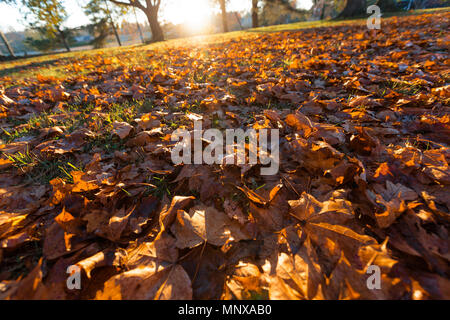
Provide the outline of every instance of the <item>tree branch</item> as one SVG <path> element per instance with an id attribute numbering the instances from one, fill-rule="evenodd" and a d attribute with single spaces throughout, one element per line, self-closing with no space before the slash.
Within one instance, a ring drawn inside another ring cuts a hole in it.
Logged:
<path id="1" fill-rule="evenodd" d="M 139 1 L 135 0 L 131 0 L 128 2 L 124 2 L 116 0 L 107 0 L 117 5 L 122 5 L 127 6 L 136 7 L 142 10 L 146 9 L 145 8 Z"/>

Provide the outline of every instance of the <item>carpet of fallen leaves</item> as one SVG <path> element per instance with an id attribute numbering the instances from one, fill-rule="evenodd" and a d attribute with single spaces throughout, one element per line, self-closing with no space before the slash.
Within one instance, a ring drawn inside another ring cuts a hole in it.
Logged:
<path id="1" fill-rule="evenodd" d="M 1 79 L 0 110 L 1 139 L 0 180 L 0 299 L 429 299 L 450 299 L 449 262 L 450 157 L 449 74 L 448 36 L 450 12 L 385 19 L 380 31 L 370 31 L 363 25 L 349 25 L 279 33 L 249 34 L 218 43 L 188 44 L 174 47 L 125 49 L 112 55 L 100 52 L 64 59 L 58 62 L 65 72 L 64 77 L 39 76 L 22 80 L 7 76 Z M 260 166 L 212 165 L 172 165 L 170 134 L 177 128 L 192 129 L 194 120 L 203 120 L 203 128 L 278 128 L 280 132 L 280 170 L 276 176 L 260 176 Z M 72 264 L 82 268 L 82 290 L 70 290 L 66 288 L 67 269 Z M 378 265 L 381 271 L 381 290 L 369 290 L 366 283 L 369 265 Z"/>

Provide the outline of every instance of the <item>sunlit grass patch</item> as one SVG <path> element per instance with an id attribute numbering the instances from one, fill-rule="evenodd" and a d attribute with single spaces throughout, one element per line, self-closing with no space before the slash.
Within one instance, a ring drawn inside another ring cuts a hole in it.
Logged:
<path id="1" fill-rule="evenodd" d="M 73 171 L 81 171 L 80 166 L 76 166 L 70 162 L 71 160 L 69 157 L 45 158 L 39 156 L 27 150 L 24 152 L 18 152 L 12 155 L 4 153 L 3 155 L 12 162 L 14 167 L 25 177 L 26 182 L 30 182 L 42 184 L 48 184 L 53 178 L 60 178 L 69 183 L 73 183 L 73 178 L 70 172 Z"/>
<path id="2" fill-rule="evenodd" d="M 420 92 L 422 88 L 422 86 L 421 85 L 417 83 L 413 83 L 405 81 L 397 80 L 390 80 L 386 82 L 386 86 L 399 93 L 409 95 L 414 95 Z"/>

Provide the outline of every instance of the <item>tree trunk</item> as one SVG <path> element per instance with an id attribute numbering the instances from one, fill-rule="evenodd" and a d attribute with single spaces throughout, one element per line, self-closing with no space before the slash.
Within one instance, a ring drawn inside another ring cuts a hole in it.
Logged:
<path id="1" fill-rule="evenodd" d="M 3 33 L 4 32 L 0 31 L 0 36 L 2 39 L 7 49 L 12 57 L 16 57 L 15 56 L 14 52 L 8 41 L 6 37 Z"/>
<path id="2" fill-rule="evenodd" d="M 320 20 L 324 20 L 325 16 L 326 2 L 326 0 L 323 0 L 322 10 L 321 11 Z"/>
<path id="3" fill-rule="evenodd" d="M 251 11 L 252 19 L 252 26 L 253 28 L 257 28 L 259 27 L 258 10 L 258 0 L 252 0 L 252 13 Z"/>
<path id="4" fill-rule="evenodd" d="M 151 30 L 152 34 L 152 38 L 151 41 L 153 42 L 164 41 L 164 36 L 163 31 L 159 23 L 158 18 L 158 9 L 153 7 L 148 7 L 145 11 Z"/>
<path id="5" fill-rule="evenodd" d="M 357 16 L 362 16 L 366 14 L 366 0 L 347 0 L 346 6 L 345 7 L 341 13 L 336 17 L 338 18 L 345 18 Z"/>
<path id="6" fill-rule="evenodd" d="M 146 7 L 139 1 L 133 1 L 125 2 L 113 0 L 108 0 L 117 5 L 124 5 L 137 8 L 144 12 L 148 20 L 151 29 L 152 37 L 151 42 L 164 41 L 164 34 L 161 26 L 158 20 L 158 13 L 161 1 L 162 0 L 146 0 L 145 2 L 147 6 Z"/>
<path id="7" fill-rule="evenodd" d="M 146 42 L 144 40 L 143 34 L 141 30 L 140 25 L 138 21 L 137 15 L 135 9 L 135 7 L 133 7 L 133 11 L 134 13 L 135 19 L 137 26 L 141 41 L 142 43 Z"/>
<path id="8" fill-rule="evenodd" d="M 105 0 L 104 2 L 106 6 L 106 11 L 112 27 L 116 40 L 117 41 L 119 46 L 121 47 L 121 43 L 120 38 L 119 36 L 110 12 L 108 4 L 108 1 Z"/>
<path id="9" fill-rule="evenodd" d="M 57 29 L 60 35 L 60 37 L 65 48 L 66 48 L 67 52 L 70 52 L 71 50 L 68 44 L 65 33 L 64 32 L 64 31 L 59 28 Z"/>
<path id="10" fill-rule="evenodd" d="M 111 18 L 111 23 L 115 37 L 116 37 L 116 41 L 117 41 L 119 46 L 121 47 L 122 46 L 119 35 L 116 28 L 114 21 Z"/>
<path id="11" fill-rule="evenodd" d="M 243 28 L 239 14 L 236 12 L 234 12 L 235 17 L 239 25 L 241 30 L 243 30 Z"/>
<path id="12" fill-rule="evenodd" d="M 227 32 L 229 31 L 228 27 L 227 14 L 225 0 L 220 0 L 220 6 L 222 14 L 222 20 L 223 28 L 223 32 Z"/>

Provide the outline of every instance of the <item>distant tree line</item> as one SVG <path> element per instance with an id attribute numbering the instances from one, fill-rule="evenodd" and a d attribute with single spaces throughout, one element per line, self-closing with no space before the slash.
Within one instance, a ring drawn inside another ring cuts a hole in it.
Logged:
<path id="1" fill-rule="evenodd" d="M 296 1 L 290 0 L 242 0 L 251 2 L 251 24 L 253 28 L 263 25 L 279 23 L 286 23 L 292 15 L 305 19 L 309 16 L 314 15 L 319 19 L 324 19 L 326 11 L 332 6 L 335 18 L 346 18 L 366 15 L 366 9 L 369 4 L 377 4 L 383 13 L 398 10 L 397 0 L 313 0 L 313 8 L 309 11 L 296 8 Z M 84 0 L 83 11 L 90 19 L 90 23 L 87 28 L 93 39 L 91 44 L 96 48 L 104 47 L 108 36 L 113 34 L 120 46 L 121 42 L 115 21 L 132 10 L 136 16 L 136 10 L 145 13 L 152 35 L 151 42 L 163 41 L 165 37 L 159 16 L 162 3 L 171 0 Z M 41 51 L 48 51 L 61 46 L 70 52 L 70 45 L 73 41 L 73 35 L 72 30 L 62 27 L 68 16 L 62 0 L 0 0 L 0 3 L 4 3 L 17 6 L 23 12 L 30 29 L 34 30 L 36 36 L 25 39 L 26 44 Z M 228 32 L 230 28 L 227 8 L 230 0 L 209 0 L 214 8 L 218 9 L 220 13 L 223 32 Z M 0 30 L 0 38 L 11 55 L 15 54 L 4 35 Z M 143 42 L 142 31 L 137 23 L 140 36 Z"/>

